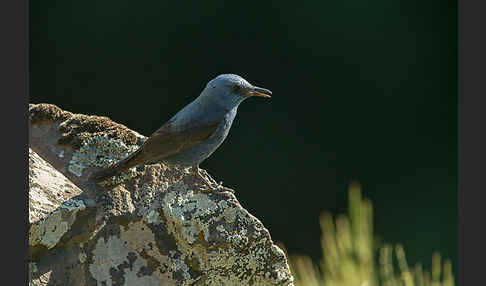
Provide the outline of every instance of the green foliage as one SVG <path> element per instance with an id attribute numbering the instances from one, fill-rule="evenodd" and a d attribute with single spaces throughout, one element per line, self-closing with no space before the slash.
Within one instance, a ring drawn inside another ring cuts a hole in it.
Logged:
<path id="1" fill-rule="evenodd" d="M 447 259 L 442 265 L 440 253 L 435 253 L 432 258 L 432 272 L 425 271 L 419 263 L 413 268 L 409 268 L 406 259 L 404 250 L 401 245 L 394 246 L 387 244 L 379 246 L 374 245 L 372 222 L 372 205 L 370 201 L 361 197 L 361 190 L 359 184 L 353 183 L 349 189 L 349 203 L 348 216 L 342 214 L 335 219 L 328 213 L 323 213 L 319 219 L 322 232 L 321 242 L 322 256 L 319 266 L 315 265 L 309 257 L 301 255 L 288 255 L 291 269 L 295 279 L 295 286 L 400 286 L 454 286 L 454 278 L 452 272 L 451 262 Z"/>

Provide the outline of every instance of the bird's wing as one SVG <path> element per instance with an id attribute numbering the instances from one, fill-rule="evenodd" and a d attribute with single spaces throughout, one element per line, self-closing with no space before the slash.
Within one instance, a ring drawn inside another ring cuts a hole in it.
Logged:
<path id="1" fill-rule="evenodd" d="M 172 128 L 172 123 L 169 121 L 151 135 L 132 158 L 126 162 L 127 167 L 134 166 L 148 162 L 161 160 L 170 156 L 181 152 L 189 148 L 200 144 L 210 137 L 218 127 L 222 120 L 220 120 L 212 124 L 195 127 L 183 126 L 178 126 L 177 131 Z"/>

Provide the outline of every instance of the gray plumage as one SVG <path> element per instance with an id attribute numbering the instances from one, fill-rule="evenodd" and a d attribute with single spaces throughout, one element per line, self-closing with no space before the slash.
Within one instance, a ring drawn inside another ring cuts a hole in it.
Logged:
<path id="1" fill-rule="evenodd" d="M 162 161 L 187 167 L 194 166 L 198 168 L 199 164 L 209 157 L 221 144 L 227 136 L 237 112 L 238 105 L 250 96 L 270 97 L 272 91 L 254 86 L 240 76 L 232 74 L 224 74 L 218 76 L 209 82 L 199 96 L 177 113 L 159 129 L 151 135 L 139 149 L 125 159 L 112 166 L 95 173 L 92 177 L 98 181 L 103 180 L 115 175 L 119 172 L 138 165 Z"/>

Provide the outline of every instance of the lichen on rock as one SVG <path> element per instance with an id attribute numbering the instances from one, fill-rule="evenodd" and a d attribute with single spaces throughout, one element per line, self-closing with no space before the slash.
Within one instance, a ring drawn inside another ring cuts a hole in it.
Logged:
<path id="1" fill-rule="evenodd" d="M 185 168 L 168 165 L 163 162 L 138 167 L 118 176 L 110 184 L 100 185 L 89 180 L 90 172 L 109 165 L 125 157 L 138 148 L 145 138 L 137 133 L 104 117 L 82 115 L 69 113 L 51 105 L 38 105 L 30 104 L 29 109 L 30 158 L 32 162 L 29 166 L 31 175 L 29 193 L 31 208 L 35 215 L 31 221 L 29 242 L 31 249 L 30 261 L 31 285 L 270 285 L 292 285 L 292 279 L 284 252 L 273 244 L 270 234 L 263 224 L 240 205 L 234 194 L 227 192 L 209 193 L 204 190 L 200 180 Z"/>
<path id="2" fill-rule="evenodd" d="M 106 135 L 96 135 L 86 139 L 86 140 L 82 142 L 80 148 L 74 152 L 70 161 L 68 169 L 69 171 L 79 177 L 83 175 L 83 170 L 90 167 L 105 168 L 125 158 L 139 147 L 138 145 L 126 145 L 122 140 L 110 138 Z M 106 184 L 114 185 L 137 175 L 133 168 L 123 172 L 117 176 L 110 178 Z"/>

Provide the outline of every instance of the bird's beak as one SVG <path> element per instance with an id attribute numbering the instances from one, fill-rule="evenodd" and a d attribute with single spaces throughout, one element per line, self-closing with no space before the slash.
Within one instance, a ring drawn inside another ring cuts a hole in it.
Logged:
<path id="1" fill-rule="evenodd" d="M 272 92 L 271 91 L 267 89 L 254 86 L 253 87 L 248 89 L 247 91 L 247 95 L 250 96 L 257 96 L 261 97 L 270 98 L 272 94 Z"/>

